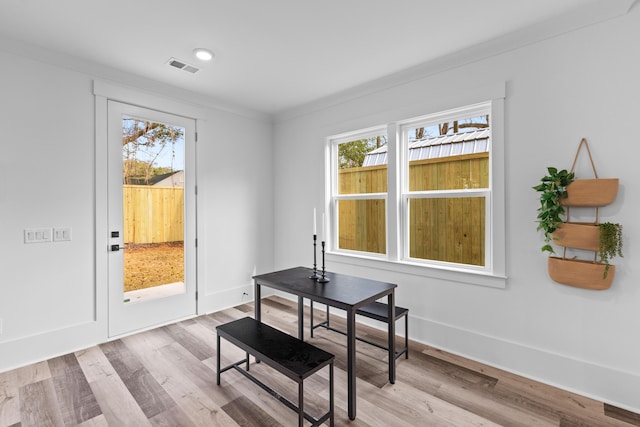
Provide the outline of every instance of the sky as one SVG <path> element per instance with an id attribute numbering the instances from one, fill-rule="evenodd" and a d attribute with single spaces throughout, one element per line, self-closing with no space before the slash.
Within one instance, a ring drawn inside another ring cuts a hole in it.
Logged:
<path id="1" fill-rule="evenodd" d="M 154 167 L 168 167 L 175 171 L 184 170 L 184 133 L 187 131 L 183 128 L 169 124 L 164 124 L 168 127 L 172 127 L 176 129 L 180 129 L 182 136 L 178 137 L 173 143 L 168 143 L 163 147 L 157 144 L 149 150 L 137 149 L 136 159 L 145 162 L 151 161 L 155 156 Z M 123 116 L 123 135 L 127 134 L 135 122 L 128 116 Z M 123 150 L 123 158 L 127 156 Z"/>

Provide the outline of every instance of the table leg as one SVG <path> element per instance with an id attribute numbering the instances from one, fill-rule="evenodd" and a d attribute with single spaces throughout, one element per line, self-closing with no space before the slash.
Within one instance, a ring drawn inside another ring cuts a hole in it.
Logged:
<path id="1" fill-rule="evenodd" d="M 355 310 L 349 309 L 347 312 L 347 363 L 348 385 L 348 415 L 350 420 L 355 420 L 356 416 L 356 342 L 355 338 L 356 334 L 355 325 Z"/>
<path id="2" fill-rule="evenodd" d="M 254 315 L 255 319 L 259 322 L 261 321 L 261 287 L 258 282 L 254 278 L 254 311 L 255 311 Z M 260 359 L 255 358 L 256 363 L 260 363 Z"/>
<path id="3" fill-rule="evenodd" d="M 395 303 L 394 292 L 392 291 L 388 296 L 388 304 L 387 302 L 388 310 L 388 336 L 389 378 L 389 382 L 394 385 L 396 376 L 396 360 L 395 353 L 396 355 L 395 342 Z"/>
<path id="4" fill-rule="evenodd" d="M 261 321 L 261 288 L 257 281 L 258 280 L 254 280 L 254 308 L 255 314 L 254 316 L 256 321 Z"/>
<path id="5" fill-rule="evenodd" d="M 298 298 L 298 337 L 300 340 L 304 340 L 304 298 L 300 296 Z"/>

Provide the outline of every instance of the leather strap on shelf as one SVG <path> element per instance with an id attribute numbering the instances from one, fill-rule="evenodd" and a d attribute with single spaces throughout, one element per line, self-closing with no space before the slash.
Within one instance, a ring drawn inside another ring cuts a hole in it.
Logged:
<path id="1" fill-rule="evenodd" d="M 597 171 L 590 152 L 586 138 L 582 138 L 579 144 L 573 163 L 569 172 L 573 172 L 579 155 L 583 145 L 587 152 L 589 159 L 595 178 L 598 179 Z M 594 224 L 598 224 L 599 218 L 599 210 L 597 206 L 595 209 L 595 219 Z M 566 211 L 566 222 L 570 222 L 570 208 L 571 207 L 567 206 Z M 566 253 L 567 249 L 565 246 L 563 249 L 563 254 L 562 258 L 566 260 Z M 597 260 L 597 252 L 594 252 L 594 262 L 598 261 Z"/>
<path id="2" fill-rule="evenodd" d="M 594 163 L 590 152 L 586 138 L 582 138 L 578 147 L 573 163 L 571 167 L 570 172 L 573 172 L 581 149 L 584 146 L 588 154 L 591 166 L 594 173 L 595 178 L 598 179 L 598 177 Z"/>

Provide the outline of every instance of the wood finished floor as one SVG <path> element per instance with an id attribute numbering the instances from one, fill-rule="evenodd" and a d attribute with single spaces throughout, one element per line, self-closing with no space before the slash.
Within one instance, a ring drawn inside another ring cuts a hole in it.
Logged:
<path id="1" fill-rule="evenodd" d="M 241 306 L 141 333 L 18 369 L 0 374 L 0 426 L 290 426 L 297 425 L 297 415 L 237 372 L 229 371 L 222 375 L 221 387 L 216 385 L 215 326 L 253 313 L 253 303 Z M 369 426 L 640 426 L 640 415 L 573 394 L 416 343 L 411 342 L 409 359 L 398 359 L 396 385 L 387 383 L 385 352 L 364 343 L 357 343 L 357 419 L 350 422 L 346 410 L 346 349 L 344 336 L 328 331 L 318 330 L 310 342 L 336 355 L 335 368 L 336 425 Z M 291 334 L 297 334 L 295 303 L 271 296 L 262 303 L 263 321 Z M 305 381 L 306 409 L 314 415 L 324 413 L 328 404 L 328 370 L 324 369 Z M 252 372 L 294 402 L 297 390 L 296 384 L 262 364 L 252 364 Z M 222 363 L 227 364 L 241 359 L 244 353 L 222 339 Z M 384 341 L 384 333 L 366 326 L 359 326 L 359 334 Z M 334 316 L 332 322 L 344 326 L 340 319 Z"/>

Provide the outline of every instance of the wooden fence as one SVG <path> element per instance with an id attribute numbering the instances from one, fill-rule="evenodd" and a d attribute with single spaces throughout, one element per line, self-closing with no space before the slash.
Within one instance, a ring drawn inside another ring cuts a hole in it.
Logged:
<path id="1" fill-rule="evenodd" d="M 162 187 L 131 185 L 123 185 L 124 237 L 124 243 L 141 244 L 184 241 L 184 189 L 180 187 Z"/>
<path id="2" fill-rule="evenodd" d="M 462 197 L 458 198 L 436 198 L 410 199 L 409 251 L 410 257 L 475 265 L 485 265 L 485 199 L 481 197 Z M 489 169 L 488 152 L 455 156 L 411 162 L 409 170 L 409 187 L 411 191 L 488 188 Z M 340 200 L 338 205 L 339 229 L 338 244 L 340 248 L 377 253 L 386 253 L 386 201 L 379 199 L 366 200 Z M 387 165 L 344 169 L 339 171 L 339 194 L 387 192 Z"/>

